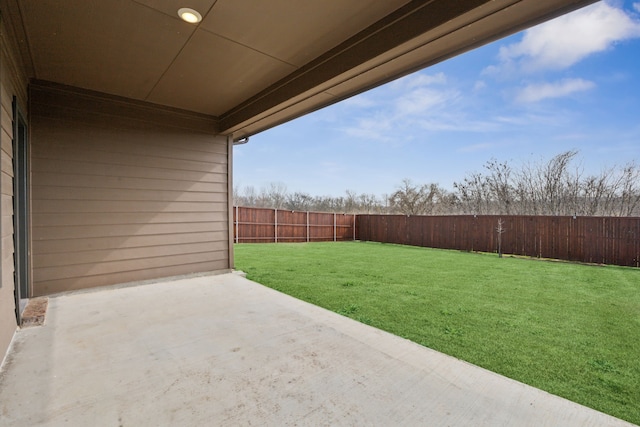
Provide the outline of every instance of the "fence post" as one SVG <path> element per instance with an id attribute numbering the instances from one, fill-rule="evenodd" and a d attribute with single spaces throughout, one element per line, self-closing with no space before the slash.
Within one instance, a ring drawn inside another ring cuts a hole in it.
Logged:
<path id="1" fill-rule="evenodd" d="M 236 216 L 235 220 L 236 234 L 236 243 L 239 243 L 239 208 L 240 207 L 236 206 Z"/>
<path id="2" fill-rule="evenodd" d="M 276 244 L 278 241 L 278 225 L 277 216 L 278 208 L 274 209 L 274 238 Z"/>
<path id="3" fill-rule="evenodd" d="M 356 239 L 356 214 L 353 214 L 353 241 L 357 240 Z"/>
<path id="4" fill-rule="evenodd" d="M 310 234 L 309 217 L 309 211 L 307 211 L 306 214 L 306 241 L 309 242 L 310 240 Z"/>
<path id="5" fill-rule="evenodd" d="M 336 230 L 337 232 L 336 227 L 336 214 L 335 211 L 333 215 L 334 219 L 334 242 L 337 241 Z"/>

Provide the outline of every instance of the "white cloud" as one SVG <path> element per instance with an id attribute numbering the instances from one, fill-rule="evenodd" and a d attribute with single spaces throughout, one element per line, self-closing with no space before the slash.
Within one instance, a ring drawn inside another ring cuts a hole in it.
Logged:
<path id="1" fill-rule="evenodd" d="M 377 104 L 368 96 L 364 94 L 360 94 L 342 101 L 343 105 L 348 107 L 365 108 L 371 107 Z"/>
<path id="2" fill-rule="evenodd" d="M 374 117 L 372 118 L 368 117 L 356 120 L 355 124 L 344 129 L 346 134 L 352 137 L 382 141 L 391 141 L 390 133 L 391 135 L 393 132 L 390 118 L 380 117 Z"/>
<path id="3" fill-rule="evenodd" d="M 542 126 L 549 128 L 561 126 L 571 122 L 572 116 L 571 110 L 554 110 L 542 112 L 529 110 L 521 114 L 511 115 L 499 115 L 492 118 L 493 121 L 508 128 L 518 128 L 527 127 L 536 128 Z"/>
<path id="4" fill-rule="evenodd" d="M 526 31 L 521 41 L 501 48 L 499 56 L 501 62 L 499 66 L 492 66 L 485 69 L 485 73 L 494 74 L 498 71 L 507 72 L 514 69 L 527 73 L 543 70 L 558 70 L 565 69 L 594 53 L 605 51 L 618 42 L 634 38 L 640 37 L 640 21 L 627 14 L 623 11 L 605 2 L 600 2 L 555 19 Z M 635 3 L 634 8 L 638 9 L 639 3 Z"/>
<path id="5" fill-rule="evenodd" d="M 393 115 L 399 118 L 407 118 L 432 113 L 434 109 L 450 103 L 456 99 L 459 95 L 458 91 L 452 88 L 432 87 L 437 85 L 441 86 L 448 82 L 445 74 L 441 72 L 433 75 L 421 73 L 413 74 L 398 80 L 392 84 L 391 88 L 395 93 L 393 103 L 394 108 Z"/>
<path id="6" fill-rule="evenodd" d="M 550 98 L 559 98 L 578 92 L 589 90 L 595 87 L 594 83 L 590 81 L 582 79 L 565 79 L 559 82 L 551 83 L 531 84 L 521 89 L 516 98 L 517 102 L 528 103 L 535 102 Z"/>
<path id="7" fill-rule="evenodd" d="M 401 116 L 427 114 L 435 108 L 443 105 L 455 100 L 458 96 L 458 92 L 454 90 L 434 90 L 427 88 L 418 88 L 407 93 L 403 96 L 396 99 L 395 104 L 395 114 Z"/>
<path id="8" fill-rule="evenodd" d="M 415 73 L 396 80 L 389 85 L 392 89 L 399 90 L 404 90 L 418 87 L 422 87 L 437 84 L 444 84 L 447 82 L 447 78 L 445 74 L 441 72 L 432 75 L 421 73 Z"/>
<path id="9" fill-rule="evenodd" d="M 487 86 L 486 82 L 482 80 L 479 80 L 475 82 L 473 90 L 476 92 L 485 89 Z"/>
<path id="10" fill-rule="evenodd" d="M 636 2 L 638 3 L 633 3 L 633 8 L 638 12 L 640 12 L 640 2 Z"/>
<path id="11" fill-rule="evenodd" d="M 444 111 L 453 106 L 461 96 L 459 91 L 447 83 L 447 76 L 443 73 L 432 74 L 416 73 L 400 79 L 373 92 L 369 92 L 370 97 L 363 107 L 375 106 L 374 110 L 363 111 L 362 116 L 343 129 L 349 136 L 389 142 L 396 140 L 399 133 L 406 134 L 408 129 L 414 129 L 422 126 L 423 120 L 441 118 Z"/>

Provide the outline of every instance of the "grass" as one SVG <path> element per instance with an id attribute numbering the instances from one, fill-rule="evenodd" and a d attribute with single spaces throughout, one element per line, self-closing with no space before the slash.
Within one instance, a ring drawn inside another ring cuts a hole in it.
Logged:
<path id="1" fill-rule="evenodd" d="M 631 422 L 640 424 L 640 269 L 611 266 L 595 266 L 505 257 L 501 259 L 493 254 L 482 254 L 362 242 L 291 244 L 240 244 L 235 247 L 236 268 L 245 271 L 249 278 L 277 290 L 509 377 Z"/>

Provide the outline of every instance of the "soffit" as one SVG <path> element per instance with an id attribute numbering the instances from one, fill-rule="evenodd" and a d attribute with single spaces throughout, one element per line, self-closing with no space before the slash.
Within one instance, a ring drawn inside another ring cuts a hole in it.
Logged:
<path id="1" fill-rule="evenodd" d="M 295 67 L 229 40 L 205 31 L 198 30 L 165 73 L 145 99 L 152 102 L 179 108 L 201 112 L 216 116 L 221 114 L 295 70 Z"/>
<path id="2" fill-rule="evenodd" d="M 188 110 L 215 116 L 219 116 L 354 34 L 369 26 L 409 0 L 332 0 L 293 2 L 289 0 L 192 0 L 181 2 L 170 0 L 64 0 L 19 0 L 17 4 L 26 35 L 28 62 L 33 64 L 33 78 Z M 178 7 L 191 7 L 203 14 L 203 21 L 197 25 L 185 23 L 177 15 Z"/>
<path id="3" fill-rule="evenodd" d="M 144 100 L 174 61 L 177 53 L 183 48 L 194 31 L 195 27 L 151 8 L 130 0 L 105 0 L 97 1 L 75 0 L 20 0 L 19 4 L 27 36 L 35 74 L 35 78 L 140 100 Z"/>
<path id="4" fill-rule="evenodd" d="M 532 24 L 589 3 L 594 0 L 328 0 L 309 0 L 294 2 L 287 0 L 116 0 L 0 0 L 3 19 L 8 19 L 23 53 L 23 62 L 31 78 L 62 84 L 204 114 L 219 122 L 221 131 L 239 136 L 252 134 L 494 39 Z M 186 24 L 177 17 L 178 7 L 193 7 L 204 16 L 199 25 Z"/>
<path id="5" fill-rule="evenodd" d="M 280 0 L 259 1 L 251 0 L 226 0 L 216 2 L 212 10 L 211 16 L 202 23 L 201 28 L 214 34 L 224 37 L 295 66 L 300 67 L 399 8 L 409 0 L 366 0 L 354 1 L 344 0 L 302 1 Z"/>

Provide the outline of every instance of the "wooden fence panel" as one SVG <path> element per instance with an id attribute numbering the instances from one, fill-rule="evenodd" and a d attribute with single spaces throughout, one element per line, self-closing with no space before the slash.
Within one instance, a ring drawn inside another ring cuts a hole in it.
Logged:
<path id="1" fill-rule="evenodd" d="M 416 216 L 407 217 L 406 223 L 407 243 L 408 245 L 417 246 L 423 246 L 423 230 L 425 222 L 420 220 L 420 218 Z"/>
<path id="2" fill-rule="evenodd" d="M 234 208 L 234 234 L 237 242 L 237 236 L 242 236 L 242 241 L 259 243 L 274 242 L 276 237 L 274 224 L 276 219 L 275 214 L 275 210 L 271 209 L 238 209 Z"/>
<path id="3" fill-rule="evenodd" d="M 402 243 L 407 241 L 407 217 L 403 215 L 399 215 L 401 216 L 394 217 L 396 222 L 390 227 L 388 222 L 387 225 L 387 235 L 390 242 L 402 244 Z M 394 222 L 394 219 L 390 218 L 388 219 Z"/>
<path id="4" fill-rule="evenodd" d="M 640 218 L 618 217 L 563 217 L 541 216 L 420 216 L 386 215 L 357 215 L 356 239 L 428 247 L 486 252 L 497 252 L 497 234 L 498 220 L 503 219 L 502 248 L 503 253 L 593 263 L 598 263 L 640 267 Z"/>
<path id="5" fill-rule="evenodd" d="M 333 214 L 319 213 L 310 213 L 310 223 L 314 225 L 310 227 L 310 241 L 333 241 Z"/>
<path id="6" fill-rule="evenodd" d="M 233 208 L 233 219 L 234 241 L 238 243 L 298 242 L 315 241 L 342 241 L 355 239 L 355 216 L 350 214 L 341 214 L 293 211 L 277 209 L 238 207 Z"/>
<path id="7" fill-rule="evenodd" d="M 277 222 L 278 242 L 301 242 L 306 241 L 307 223 L 307 219 L 306 212 L 299 212 L 283 210 L 277 210 L 278 220 Z"/>
<path id="8" fill-rule="evenodd" d="M 602 240 L 599 238 L 602 233 L 601 225 L 601 221 L 596 222 L 592 221 L 588 222 L 583 220 L 583 234 L 585 253 L 585 261 L 596 263 L 601 261 L 603 257 L 602 246 Z"/>
<path id="9" fill-rule="evenodd" d="M 352 214 L 335 214 L 336 224 L 336 241 L 350 241 L 355 240 L 355 230 L 356 216 Z"/>

